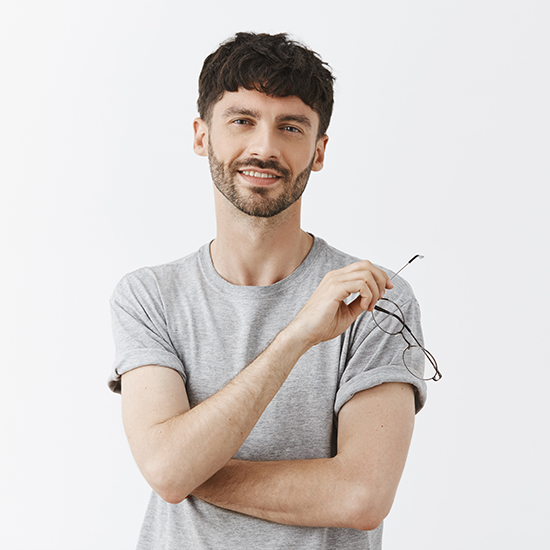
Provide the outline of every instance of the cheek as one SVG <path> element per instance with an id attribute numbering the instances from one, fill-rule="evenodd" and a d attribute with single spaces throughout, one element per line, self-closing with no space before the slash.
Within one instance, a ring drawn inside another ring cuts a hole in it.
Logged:
<path id="1" fill-rule="evenodd" d="M 316 150 L 311 147 L 294 147 L 289 150 L 286 159 L 289 164 L 292 168 L 293 172 L 299 173 L 310 166 L 312 162 L 316 157 Z"/>
<path id="2" fill-rule="evenodd" d="M 213 137 L 212 140 L 209 144 L 212 152 L 218 159 L 222 160 L 226 163 L 232 161 L 239 156 L 239 150 L 236 143 L 233 142 L 235 141 L 230 139 L 222 140 L 217 140 Z"/>

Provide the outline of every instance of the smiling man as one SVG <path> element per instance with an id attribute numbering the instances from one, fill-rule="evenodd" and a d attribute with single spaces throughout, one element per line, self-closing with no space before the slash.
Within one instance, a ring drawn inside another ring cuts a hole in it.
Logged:
<path id="1" fill-rule="evenodd" d="M 220 193 L 241 211 L 252 216 L 272 217 L 284 211 L 300 198 L 306 186 L 311 170 L 321 170 L 328 136 L 324 135 L 317 142 L 318 115 L 297 97 L 272 97 L 258 91 L 245 89 L 227 93 L 215 104 L 209 123 L 199 119 L 195 121 L 196 151 L 204 155 L 204 136 L 209 135 L 207 150 L 213 181 Z M 229 146 L 235 158 L 230 161 L 226 171 L 222 161 L 217 158 L 214 150 L 224 150 L 224 144 Z M 237 180 L 246 184 L 249 192 L 239 191 Z M 278 158 L 282 152 L 288 160 L 289 166 L 284 166 Z M 261 151 L 275 146 L 278 151 L 262 155 Z M 245 155 L 250 145 L 258 151 L 249 157 Z M 269 136 L 270 127 L 277 127 L 277 136 Z M 214 135 L 217 141 L 215 148 L 210 134 Z"/>
<path id="2" fill-rule="evenodd" d="M 117 359 L 109 382 L 112 391 L 121 392 L 124 425 L 135 460 L 153 490 L 138 544 L 138 549 L 179 548 L 201 549 L 284 548 L 317 549 L 380 549 L 382 522 L 391 508 L 409 448 L 415 413 L 424 405 L 426 385 L 403 365 L 403 340 L 377 329 L 370 312 L 387 291 L 400 306 L 415 334 L 421 335 L 418 305 L 408 284 L 398 277 L 390 281 L 387 271 L 339 251 L 300 228 L 301 199 L 311 172 L 322 170 L 333 103 L 333 77 L 327 65 L 312 51 L 283 35 L 239 33 L 206 58 L 199 82 L 199 117 L 194 122 L 194 152 L 208 157 L 214 189 L 217 230 L 215 239 L 197 252 L 169 264 L 139 270 L 124 277 L 111 298 Z"/>

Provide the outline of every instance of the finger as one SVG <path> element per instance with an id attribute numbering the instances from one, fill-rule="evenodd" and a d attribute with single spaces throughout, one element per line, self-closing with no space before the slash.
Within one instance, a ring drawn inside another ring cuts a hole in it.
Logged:
<path id="1" fill-rule="evenodd" d="M 349 303 L 348 307 L 354 319 L 358 319 L 359 315 L 366 311 L 370 301 L 368 302 L 359 294 L 354 300 Z"/>
<path id="2" fill-rule="evenodd" d="M 366 270 L 362 271 L 358 270 L 350 273 L 336 273 L 326 281 L 327 285 L 327 289 L 332 295 L 333 299 L 340 301 L 344 300 L 353 294 L 359 294 L 363 306 L 363 310 L 368 309 L 372 310 L 374 306 L 381 296 L 379 285 L 371 271 Z"/>
<path id="3" fill-rule="evenodd" d="M 381 269 L 373 265 L 370 261 L 366 260 L 361 260 L 363 261 L 356 262 L 347 266 L 351 271 L 370 271 L 373 275 L 378 285 L 381 297 L 383 296 L 385 289 L 390 289 L 394 287 L 394 283 L 390 280 L 388 275 Z"/>
<path id="4" fill-rule="evenodd" d="M 356 278 L 359 290 L 363 298 L 363 302 L 367 304 L 366 309 L 372 311 L 376 303 L 383 295 L 385 291 L 386 278 L 384 272 L 378 269 L 374 272 L 371 266 L 370 268 L 353 272 L 351 275 Z"/>
<path id="5" fill-rule="evenodd" d="M 357 298 L 361 307 L 362 311 L 364 311 L 368 309 L 375 304 L 377 300 L 376 296 L 377 294 L 377 290 L 376 286 L 371 282 L 369 286 L 368 281 L 358 281 L 358 294 Z"/>
<path id="6" fill-rule="evenodd" d="M 363 274 L 366 280 L 357 279 L 349 283 L 348 289 L 354 288 L 354 293 L 358 294 L 354 301 L 357 302 L 353 308 L 360 307 L 360 312 L 367 310 L 372 311 L 377 302 L 380 298 L 379 290 L 374 278 L 370 272 L 367 272 Z"/>
<path id="7" fill-rule="evenodd" d="M 394 286 L 385 272 L 367 260 L 362 260 L 349 265 L 345 267 L 328 273 L 325 277 L 325 283 L 336 285 L 344 293 L 354 293 L 361 292 L 362 284 L 366 284 L 370 291 L 371 297 L 367 307 L 371 312 L 377 301 L 384 296 L 386 289 L 390 289 Z M 363 292 L 363 303 L 369 296 Z M 344 299 L 345 297 L 343 293 L 339 299 Z"/>
<path id="8" fill-rule="evenodd" d="M 373 273 L 369 271 L 364 273 L 365 281 L 365 285 L 368 289 L 368 293 L 366 292 L 362 294 L 366 304 L 370 295 L 370 301 L 369 299 L 366 310 L 372 311 L 376 303 L 381 296 L 381 290 L 375 277 Z"/>
<path id="9" fill-rule="evenodd" d="M 393 288 L 393 284 L 390 280 L 388 275 L 381 269 L 375 266 L 372 266 L 371 271 L 378 287 L 380 295 L 380 297 L 384 297 L 385 289 L 389 289 Z"/>

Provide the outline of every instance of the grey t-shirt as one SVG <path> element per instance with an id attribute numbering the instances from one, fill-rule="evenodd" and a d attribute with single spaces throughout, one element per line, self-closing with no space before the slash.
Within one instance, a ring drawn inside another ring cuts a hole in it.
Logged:
<path id="1" fill-rule="evenodd" d="M 207 244 L 197 252 L 174 262 L 151 268 L 143 268 L 124 277 L 117 287 L 111 300 L 116 357 L 108 385 L 114 392 L 120 392 L 120 378 L 125 372 L 143 365 L 155 364 L 174 369 L 182 376 L 192 407 L 216 393 L 261 353 L 273 339 L 296 315 L 328 272 L 358 260 L 333 248 L 317 237 L 311 251 L 299 267 L 285 279 L 270 286 L 256 287 L 231 285 L 214 270 Z M 376 327 L 367 311 L 341 336 L 310 349 L 299 361 L 234 458 L 245 460 L 288 460 L 330 457 L 335 455 L 338 414 L 342 406 L 358 392 L 386 382 L 407 382 L 414 386 L 417 412 L 424 405 L 427 385 L 410 374 L 403 364 L 402 354 L 406 344 L 401 336 L 390 336 Z M 342 548 L 349 549 L 380 549 L 382 527 L 368 533 L 352 529 L 299 527 L 282 525 L 222 509 L 191 497 L 179 504 L 168 504 L 153 491 L 140 536 L 138 549 L 240 549 L 244 548 L 313 550 Z M 385 295 L 399 305 L 416 338 L 422 338 L 419 307 L 409 285 L 398 276 L 394 281 L 395 287 Z"/>

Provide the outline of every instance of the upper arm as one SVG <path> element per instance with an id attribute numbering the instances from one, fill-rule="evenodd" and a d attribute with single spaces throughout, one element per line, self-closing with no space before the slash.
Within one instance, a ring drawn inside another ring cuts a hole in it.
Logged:
<path id="1" fill-rule="evenodd" d="M 377 519 L 372 521 L 376 525 L 389 513 L 405 463 L 413 431 L 415 411 L 414 392 L 411 386 L 405 383 L 387 383 L 359 392 L 341 408 L 338 419 L 338 449 L 337 456 L 342 463 L 348 479 L 357 490 L 356 492 L 360 514 L 366 514 Z"/>
<path id="2" fill-rule="evenodd" d="M 190 407 L 184 383 L 180 374 L 172 368 L 150 365 L 134 369 L 122 375 L 122 412 L 124 428 L 134 457 L 146 480 L 153 486 L 154 469 L 152 465 L 156 463 L 157 454 L 162 452 L 161 438 L 162 430 L 158 427 L 165 422 L 188 411 Z"/>

